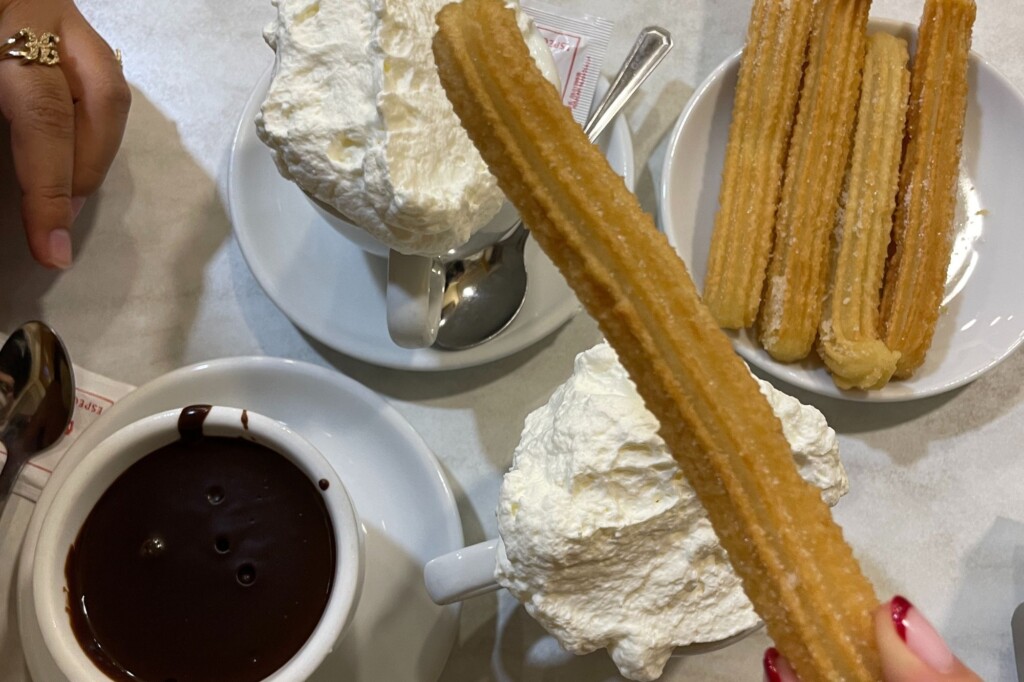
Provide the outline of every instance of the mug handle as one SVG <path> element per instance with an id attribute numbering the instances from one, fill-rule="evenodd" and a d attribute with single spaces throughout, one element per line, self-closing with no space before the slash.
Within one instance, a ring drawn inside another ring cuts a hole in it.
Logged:
<path id="1" fill-rule="evenodd" d="M 495 538 L 445 554 L 430 561 L 424 566 L 424 579 L 428 594 L 436 604 L 445 605 L 498 590 L 500 587 L 495 580 L 496 555 L 499 539 Z"/>
<path id="2" fill-rule="evenodd" d="M 388 277 L 386 289 L 386 306 L 388 331 L 393 341 L 403 348 L 423 348 L 431 346 L 436 339 L 439 327 L 445 282 L 445 270 L 440 258 L 404 254 L 391 249 L 388 258 Z"/>

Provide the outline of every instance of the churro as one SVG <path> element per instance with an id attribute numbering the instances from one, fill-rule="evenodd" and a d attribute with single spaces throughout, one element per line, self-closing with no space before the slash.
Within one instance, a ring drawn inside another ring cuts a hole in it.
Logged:
<path id="1" fill-rule="evenodd" d="M 911 92 L 907 118 L 906 149 L 902 167 L 893 233 L 895 248 L 887 269 L 881 303 L 882 337 L 888 347 L 901 353 L 895 377 L 908 378 L 921 365 L 932 340 L 941 305 L 954 236 L 954 211 L 968 89 L 967 76 L 971 36 L 976 10 L 974 0 L 927 0 L 919 29 L 917 50 L 911 74 Z"/>
<path id="2" fill-rule="evenodd" d="M 777 360 L 787 362 L 805 358 L 811 350 L 817 334 L 829 270 L 831 240 L 844 173 L 847 165 L 864 62 L 867 20 L 871 0 L 825 0 L 813 26 L 808 48 L 808 59 L 785 169 L 785 175 L 776 223 L 775 241 L 766 277 L 766 286 L 758 323 L 761 345 Z"/>
<path id="3" fill-rule="evenodd" d="M 825 302 L 819 333 L 818 353 L 831 372 L 835 383 L 842 388 L 876 389 L 885 386 L 895 371 L 900 352 L 891 350 L 880 340 L 878 332 L 880 293 L 892 230 L 909 88 L 908 51 L 906 42 L 889 34 L 880 33 L 869 36 L 850 167 L 847 172 L 845 198 L 835 238 L 836 243 L 828 296 Z"/>
<path id="4" fill-rule="evenodd" d="M 751 327 L 756 318 L 769 257 L 787 144 L 792 126 L 815 2 L 811 0 L 798 0 L 788 3 L 771 0 L 754 0 L 745 46 L 741 59 L 719 198 L 719 210 L 716 216 L 704 285 L 704 300 L 719 324 L 727 328 Z"/>
<path id="5" fill-rule="evenodd" d="M 499 0 L 466 0 L 446 6 L 439 14 L 434 50 L 440 76 L 454 109 L 508 198 L 513 202 L 546 254 L 554 261 L 617 352 L 647 405 L 660 421 L 662 435 L 701 500 L 751 600 L 779 648 L 804 680 L 878 680 L 881 672 L 870 614 L 878 599 L 816 490 L 800 479 L 778 420 L 700 297 L 681 260 L 595 146 L 591 144 L 561 102 L 554 87 L 537 72 L 515 27 L 513 15 Z"/>

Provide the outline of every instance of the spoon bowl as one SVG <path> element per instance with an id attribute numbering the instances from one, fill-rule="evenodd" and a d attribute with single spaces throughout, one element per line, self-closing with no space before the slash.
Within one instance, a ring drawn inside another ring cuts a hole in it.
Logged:
<path id="1" fill-rule="evenodd" d="M 450 262 L 446 267 L 446 285 L 442 302 L 441 318 L 435 345 L 440 348 L 455 350 L 472 347 L 492 338 L 506 328 L 518 314 L 524 303 L 527 284 L 525 260 L 525 248 L 529 233 L 520 220 L 502 240 L 470 257 Z"/>
<path id="2" fill-rule="evenodd" d="M 0 509 L 1 511 L 23 467 L 33 456 L 57 442 L 64 433 L 70 421 L 74 406 L 75 386 L 72 365 L 64 344 L 56 333 L 42 322 L 34 321 L 23 325 L 11 334 L 0 350 L 0 441 L 6 451 L 6 461 L 0 473 Z"/>

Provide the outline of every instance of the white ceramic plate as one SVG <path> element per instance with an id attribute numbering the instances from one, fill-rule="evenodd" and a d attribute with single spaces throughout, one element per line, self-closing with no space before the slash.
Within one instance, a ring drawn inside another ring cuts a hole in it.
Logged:
<path id="1" fill-rule="evenodd" d="M 1024 135 L 1024 98 L 985 60 L 972 52 L 969 70 L 969 102 L 966 118 L 956 220 L 956 241 L 948 274 L 944 306 L 926 362 L 910 380 L 894 381 L 879 391 L 844 391 L 837 388 L 816 355 L 795 365 L 776 362 L 759 345 L 749 330 L 730 334 L 737 350 L 749 363 L 785 382 L 824 395 L 859 401 L 901 401 L 938 394 L 972 381 L 1007 357 L 1024 339 L 1024 275 L 1019 256 L 1024 250 L 1024 233 L 1016 226 L 1024 212 Z M 738 67 L 738 53 L 726 60 L 701 84 L 679 118 L 671 136 L 662 173 L 659 207 L 660 225 L 689 268 L 698 287 L 702 286 L 715 214 Z M 872 30 L 888 29 L 913 42 L 917 28 L 903 22 L 871 21 Z"/>
<path id="2" fill-rule="evenodd" d="M 250 269 L 271 300 L 303 331 L 337 351 L 374 364 L 402 369 L 437 370 L 475 366 L 506 357 L 537 342 L 563 325 L 580 309 L 577 299 L 557 270 L 532 239 L 528 242 L 526 260 L 529 283 L 524 306 L 511 326 L 492 340 L 468 350 L 406 349 L 395 345 L 388 335 L 385 316 L 386 261 L 360 250 L 322 219 L 296 185 L 279 175 L 270 152 L 256 136 L 254 120 L 272 77 L 269 69 L 253 90 L 241 116 L 231 152 L 228 187 L 229 208 L 237 240 Z M 610 163 L 625 179 L 627 187 L 634 187 L 634 165 L 632 143 L 628 127 L 620 116 L 602 142 Z M 598 98 L 608 85 L 600 83 Z"/>
<path id="3" fill-rule="evenodd" d="M 272 358 L 234 358 L 204 363 L 177 370 L 135 390 L 112 407 L 73 444 L 43 490 L 26 533 L 17 575 L 19 620 L 26 658 L 35 681 L 60 679 L 49 668 L 33 613 L 31 590 L 32 564 L 41 521 L 66 475 L 85 454 L 111 433 L 140 417 L 189 404 L 210 403 L 250 409 L 288 424 L 316 446 L 335 468 L 353 500 L 365 532 L 366 558 L 364 585 L 359 605 L 349 632 L 312 680 L 341 680 L 371 682 L 388 680 L 435 681 L 442 671 L 458 632 L 459 606 L 438 607 L 430 599 L 423 584 L 422 567 L 430 558 L 463 547 L 463 533 L 453 495 L 434 455 L 398 412 L 367 388 L 335 372 L 304 363 Z"/>

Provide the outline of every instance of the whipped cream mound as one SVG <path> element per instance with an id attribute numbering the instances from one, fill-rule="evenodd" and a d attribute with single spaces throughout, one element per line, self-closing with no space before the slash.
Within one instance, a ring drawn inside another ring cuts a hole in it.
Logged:
<path id="1" fill-rule="evenodd" d="M 256 121 L 257 134 L 273 150 L 279 173 L 389 247 L 407 253 L 437 255 L 462 244 L 497 213 L 505 198 L 457 119 L 439 81 L 431 48 L 437 11 L 451 0 L 273 0 L 278 16 L 263 33 L 276 55 L 273 79 Z M 540 68 L 557 83 L 555 67 L 545 42 L 516 4 L 519 25 Z"/>
<path id="2" fill-rule="evenodd" d="M 528 415 L 511 470 L 504 476 L 498 508 L 499 544 L 496 579 L 522 602 L 528 612 L 573 653 L 581 654 L 606 647 L 622 675 L 635 680 L 656 680 L 675 646 L 723 639 L 757 625 L 759 621 L 696 496 L 658 434 L 658 421 L 647 409 L 612 348 L 603 343 L 577 356 L 573 376 L 555 391 L 548 404 Z M 849 486 L 838 455 L 837 437 L 820 412 L 760 381 L 760 387 L 780 419 L 802 477 L 821 489 L 823 500 L 833 505 Z"/>

